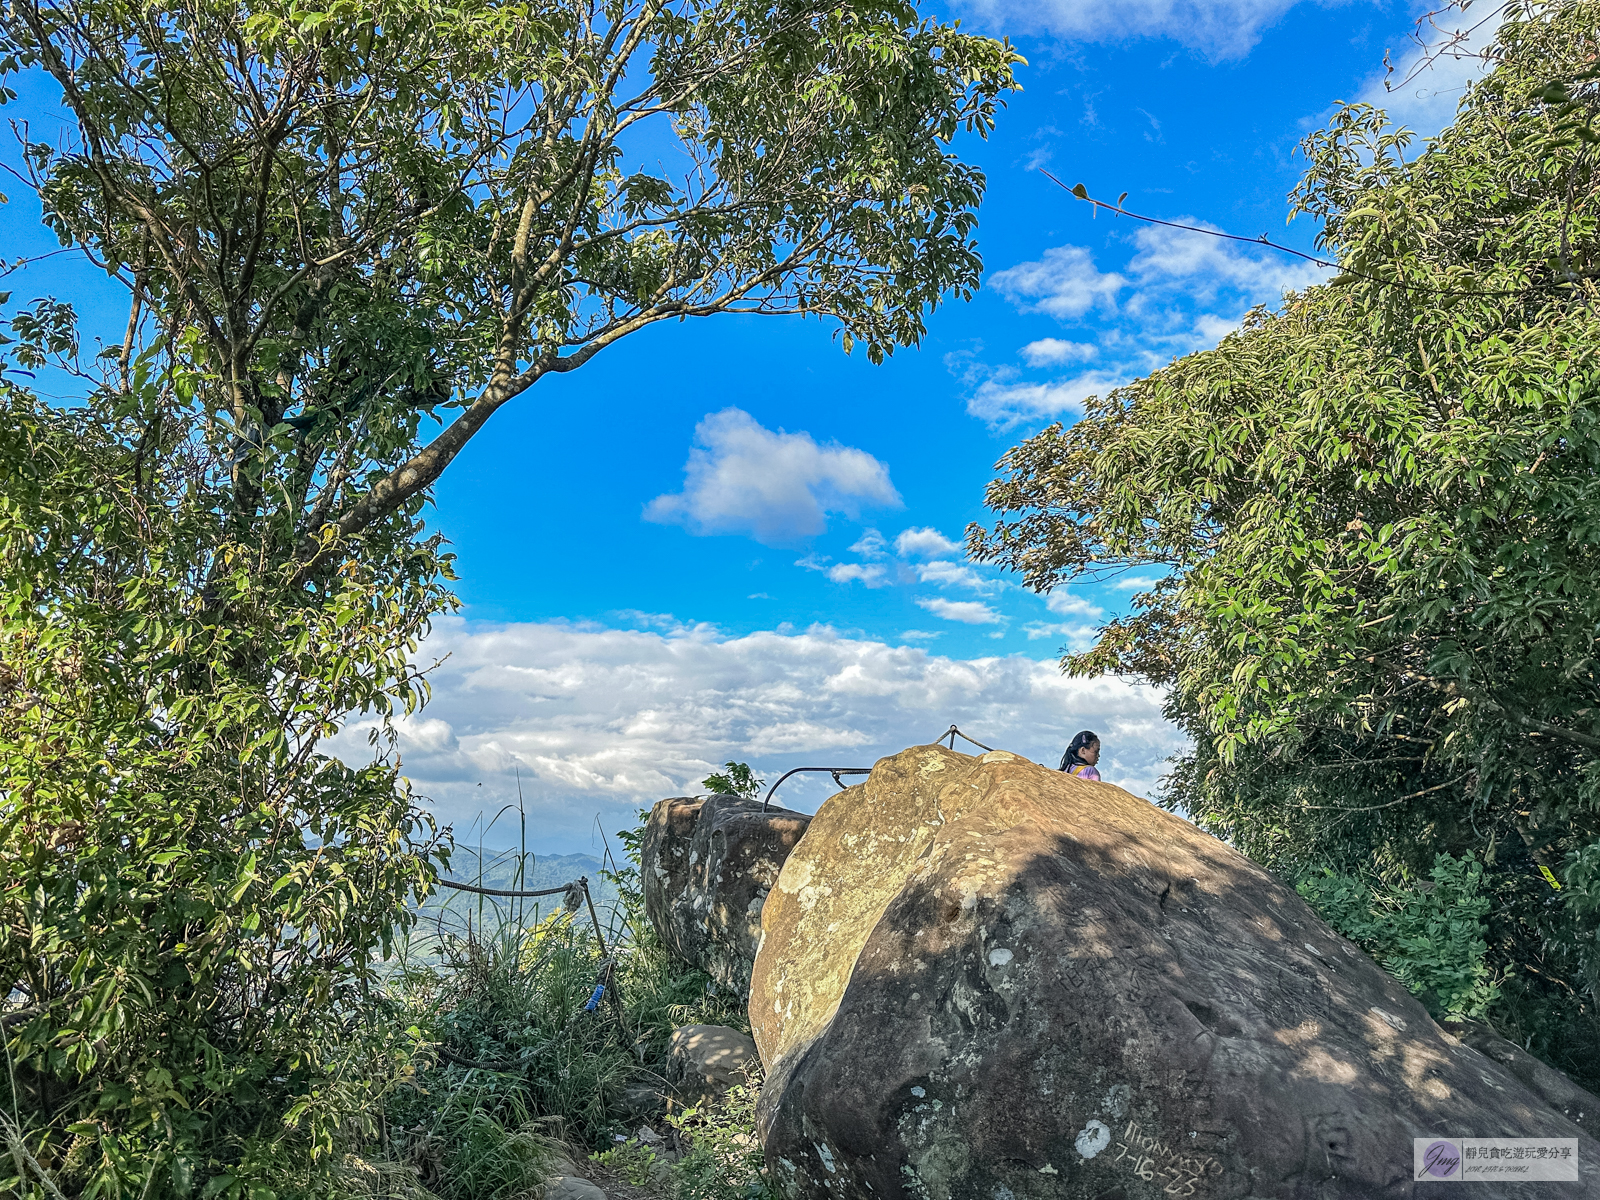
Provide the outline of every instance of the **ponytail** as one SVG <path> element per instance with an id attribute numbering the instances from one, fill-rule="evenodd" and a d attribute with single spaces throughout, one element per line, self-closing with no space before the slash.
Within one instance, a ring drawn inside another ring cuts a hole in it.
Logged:
<path id="1" fill-rule="evenodd" d="M 1070 771 L 1073 767 L 1084 764 L 1079 752 L 1090 745 L 1100 741 L 1098 735 L 1090 730 L 1082 730 L 1074 736 L 1068 746 L 1062 758 L 1059 770 L 1064 771 Z"/>

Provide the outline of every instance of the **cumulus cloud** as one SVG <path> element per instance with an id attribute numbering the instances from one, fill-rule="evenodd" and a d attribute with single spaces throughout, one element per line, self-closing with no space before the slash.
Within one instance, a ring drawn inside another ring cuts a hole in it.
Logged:
<path id="1" fill-rule="evenodd" d="M 1098 345 L 1050 337 L 1025 344 L 1018 354 L 1033 368 L 1099 361 L 1101 365 L 1051 379 L 1026 378 L 1016 366 L 987 367 L 962 358 L 958 369 L 972 388 L 967 411 L 998 429 L 1082 413 L 1086 398 L 1104 393 L 1165 364 L 1173 357 L 1216 344 L 1236 327 L 1252 304 L 1277 302 L 1285 291 L 1303 289 L 1329 274 L 1324 268 L 1264 247 L 1254 247 L 1194 232 L 1156 226 L 1138 226 L 1129 238 L 1134 250 L 1123 272 L 1101 273 L 1086 246 L 1052 247 L 1039 259 L 997 273 L 993 280 L 1022 312 L 1045 312 L 1071 324 L 1085 320 L 1093 309 L 1118 314 L 1115 326 L 1104 329 Z M 1208 230 L 1216 227 L 1184 216 L 1179 220 Z"/>
<path id="2" fill-rule="evenodd" d="M 1030 641 L 1048 638 L 1059 640 L 1064 639 L 1064 648 L 1071 651 L 1079 651 L 1088 649 L 1093 645 L 1096 637 L 1096 628 L 1092 625 L 1084 624 L 1035 622 L 1024 624 L 1023 629 Z"/>
<path id="3" fill-rule="evenodd" d="M 1239 291 L 1259 301 L 1275 301 L 1287 290 L 1304 288 L 1329 274 L 1323 267 L 1269 248 L 1245 249 L 1242 244 L 1189 231 L 1157 226 L 1142 226 L 1134 235 L 1137 252 L 1128 266 L 1141 287 L 1134 304 L 1149 304 L 1170 288 L 1181 287 L 1185 296 L 1208 303 L 1224 290 Z M 1219 232 L 1218 226 L 1192 217 L 1179 217 L 1182 223 Z"/>
<path id="4" fill-rule="evenodd" d="M 767 430 L 741 409 L 731 408 L 706 416 L 697 426 L 686 469 L 683 492 L 658 496 L 646 505 L 644 519 L 663 524 L 679 524 L 695 534 L 745 533 L 766 544 L 785 544 L 824 532 L 828 513 L 840 512 L 854 518 L 865 506 L 901 507 L 901 499 L 890 480 L 888 466 L 865 451 L 832 443 L 820 446 L 809 434 Z"/>
<path id="5" fill-rule="evenodd" d="M 900 556 L 906 558 L 934 558 L 959 552 L 961 548 L 958 543 L 949 539 L 932 527 L 908 528 L 895 539 L 895 550 Z"/>
<path id="6" fill-rule="evenodd" d="M 868 528 L 857 542 L 850 547 L 851 552 L 870 559 L 880 559 L 886 557 L 888 552 L 888 543 L 881 533 L 876 529 Z"/>
<path id="7" fill-rule="evenodd" d="M 1105 616 L 1103 608 L 1084 597 L 1071 592 L 1065 588 L 1058 588 L 1045 595 L 1046 609 L 1059 616 L 1078 619 L 1061 622 L 1033 621 L 1024 624 L 1023 631 L 1030 641 L 1050 638 L 1062 644 L 1063 649 L 1071 651 L 1084 651 L 1094 644 L 1098 631 L 1095 623 Z"/>
<path id="8" fill-rule="evenodd" d="M 919 606 L 943 619 L 968 624 L 997 624 L 1003 619 L 1000 613 L 986 604 L 975 601 L 952 601 L 939 597 L 925 597 L 915 600 Z"/>
<path id="9" fill-rule="evenodd" d="M 869 588 L 874 587 L 887 586 L 886 567 L 876 563 L 840 563 L 827 568 L 825 572 L 828 579 L 837 583 L 848 583 L 854 581 L 859 581 Z"/>
<path id="10" fill-rule="evenodd" d="M 942 587 L 956 586 L 978 591 L 990 590 L 997 586 L 996 582 L 979 576 L 972 568 L 948 561 L 940 560 L 920 565 L 917 569 L 918 579 Z"/>
<path id="11" fill-rule="evenodd" d="M 1161 577 L 1141 575 L 1123 576 L 1106 585 L 1118 590 L 1135 591 L 1141 591 L 1148 590 L 1154 587 L 1161 581 Z"/>
<path id="12" fill-rule="evenodd" d="M 1093 344 L 1072 342 L 1055 338 L 1045 338 L 1027 344 L 1021 348 L 1020 354 L 1032 367 L 1065 363 L 1090 361 L 1098 355 L 1098 347 Z"/>
<path id="13" fill-rule="evenodd" d="M 1047 249 L 1041 260 L 1022 263 L 994 274 L 989 282 L 1025 312 L 1040 312 L 1060 318 L 1080 318 L 1093 307 L 1114 310 L 1118 293 L 1128 282 L 1121 274 L 1099 272 L 1087 247 L 1068 245 Z"/>
<path id="14" fill-rule="evenodd" d="M 1242 57 L 1256 44 L 1262 33 L 1294 6 L 1295 0 L 1121 0 L 1115 4 L 1109 0 L 965 0 L 963 6 L 990 27 L 1013 35 L 1023 32 L 1047 33 L 1074 40 L 1119 41 L 1141 37 L 1167 38 L 1199 51 L 1218 61 Z"/>
<path id="15" fill-rule="evenodd" d="M 1104 610 L 1087 599 L 1063 588 L 1056 588 L 1046 595 L 1046 606 L 1050 612 L 1060 615 L 1069 615 L 1080 616 L 1091 619 L 1098 619 L 1104 615 Z"/>
<path id="16" fill-rule="evenodd" d="M 953 722 L 989 743 L 1052 765 L 1076 728 L 1101 730 L 1107 751 L 1100 767 L 1109 779 L 1148 795 L 1183 738 L 1161 717 L 1161 692 L 1120 679 L 1067 679 L 1055 664 L 1018 655 L 955 659 L 912 646 L 842 636 L 830 628 L 730 637 L 702 624 L 678 621 L 673 631 L 631 630 L 567 623 L 484 624 L 450 618 L 440 621 L 418 656 L 421 662 L 445 661 L 431 673 L 434 699 L 422 714 L 399 723 L 402 769 L 442 819 L 464 832 L 478 813 L 493 814 L 523 788 L 531 844 L 550 853 L 589 849 L 595 824 L 609 832 L 631 825 L 634 811 L 662 797 L 699 791 L 699 781 L 729 760 L 749 762 L 769 780 L 797 765 L 871 765 L 876 758 L 930 740 Z M 798 777 L 779 794 L 791 805 L 810 809 L 832 790 L 830 783 Z M 369 759 L 365 722 L 357 720 L 331 746 L 352 763 Z"/>
<path id="17" fill-rule="evenodd" d="M 1023 422 L 1082 413 L 1084 401 L 1091 395 L 1099 395 L 1127 382 L 1137 372 L 1091 371 L 1049 382 L 1031 382 L 1017 379 L 1015 371 L 1003 368 L 981 383 L 967 402 L 968 413 L 1004 430 Z"/>

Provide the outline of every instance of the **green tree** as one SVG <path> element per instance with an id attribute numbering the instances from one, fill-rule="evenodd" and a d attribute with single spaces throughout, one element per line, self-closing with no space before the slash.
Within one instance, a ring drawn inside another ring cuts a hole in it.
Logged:
<path id="1" fill-rule="evenodd" d="M 746 799 L 756 799 L 765 781 L 753 775 L 752 769 L 745 763 L 731 761 L 725 764 L 725 773 L 714 773 L 703 780 L 702 785 L 709 793 L 736 796 Z"/>
<path id="2" fill-rule="evenodd" d="M 385 723 L 426 698 L 411 657 L 432 616 L 448 605 L 449 558 L 419 522 L 429 488 L 498 407 L 651 324 L 724 313 L 826 317 L 874 360 L 918 339 L 930 308 L 976 287 L 981 266 L 970 237 L 984 177 L 951 150 L 963 129 L 985 135 L 1012 81 L 1013 51 L 882 0 L 773 6 L 746 0 L 566 0 L 543 7 L 485 3 L 17 1 L 0 10 L 0 74 L 47 72 L 77 125 L 58 142 L 25 145 L 25 163 L 53 230 L 130 289 L 123 343 L 80 358 L 70 306 L 50 299 L 12 316 L 0 435 L 0 962 L 6 1066 L 0 1096 L 15 1154 L 0 1155 L 0 1186 L 90 1196 L 326 1194 L 376 1092 L 405 1074 L 406 1044 L 374 1002 L 372 964 L 432 880 L 433 835 L 397 779 Z M 317 749 L 348 712 L 378 716 L 378 761 L 353 771 Z M 28 391 L 25 373 L 49 364 L 80 379 L 82 402 L 51 407 Z"/>
<path id="3" fill-rule="evenodd" d="M 1155 567 L 1161 578 L 1084 653 L 1065 657 L 1068 671 L 1132 673 L 1168 688 L 1170 712 L 1195 741 L 1169 778 L 1165 801 L 1293 879 L 1331 870 L 1368 891 L 1367 912 L 1402 911 L 1435 871 L 1471 858 L 1483 872 L 1485 971 L 1502 983 L 1490 1013 L 1510 1034 L 1595 1083 L 1599 1051 L 1600 745 L 1600 392 L 1596 146 L 1595 3 L 1523 3 L 1509 9 L 1486 77 L 1467 91 L 1454 125 L 1407 157 L 1413 138 L 1367 105 L 1346 106 L 1303 146 L 1309 165 L 1294 208 L 1321 221 L 1320 242 L 1345 265 L 1341 276 L 1250 315 L 1237 334 L 1090 404 L 1081 422 L 1047 429 L 1006 454 L 987 500 L 1003 519 L 968 533 L 972 554 L 1013 567 L 1041 592 L 1070 577 Z M 1412 950 L 1367 940 L 1397 970 Z M 1472 931 L 1460 930 L 1461 970 L 1471 957 Z"/>
<path id="4" fill-rule="evenodd" d="M 188 1195 L 259 1196 L 315 1190 L 312 1175 L 337 1166 L 333 1151 L 395 1076 L 387 1059 L 406 1056 L 405 1036 L 377 1020 L 375 966 L 434 877 L 432 829 L 384 759 L 356 769 L 318 752 L 318 743 L 351 710 L 385 716 L 421 700 L 421 680 L 409 661 L 430 616 L 447 601 L 438 544 L 391 537 L 310 586 L 292 584 L 293 564 L 265 561 L 260 543 L 227 536 L 230 447 L 209 439 L 195 411 L 206 382 L 174 369 L 157 376 L 143 359 L 131 368 L 129 390 L 97 389 L 83 405 L 64 409 L 39 402 L 13 369 L 0 374 L 0 921 L 0 976 L 6 983 L 0 1113 L 9 1152 L 0 1155 L 0 1187 L 9 1195 Z M 20 359 L 37 363 L 54 320 L 21 321 Z M 164 419 L 154 431 L 138 420 L 154 410 Z"/>

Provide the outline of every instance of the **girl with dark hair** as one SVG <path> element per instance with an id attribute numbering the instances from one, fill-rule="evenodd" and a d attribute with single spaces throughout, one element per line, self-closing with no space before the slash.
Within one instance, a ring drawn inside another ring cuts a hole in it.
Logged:
<path id="1" fill-rule="evenodd" d="M 1073 737 L 1062 758 L 1060 769 L 1079 778 L 1096 781 L 1101 779 L 1096 767 L 1100 752 L 1100 739 L 1093 731 L 1083 730 Z"/>

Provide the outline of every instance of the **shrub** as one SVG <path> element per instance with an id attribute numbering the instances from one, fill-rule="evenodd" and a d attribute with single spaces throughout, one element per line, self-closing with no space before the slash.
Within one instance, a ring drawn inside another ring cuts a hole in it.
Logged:
<path id="1" fill-rule="evenodd" d="M 1443 853 L 1436 858 L 1428 883 L 1394 886 L 1329 870 L 1301 879 L 1296 888 L 1331 925 L 1364 948 L 1421 1000 L 1436 1018 L 1450 1014 L 1482 1018 L 1497 998 L 1498 986 L 1486 964 L 1488 948 L 1484 921 L 1492 902 L 1484 892 L 1483 866 L 1469 856 L 1458 859 Z"/>

